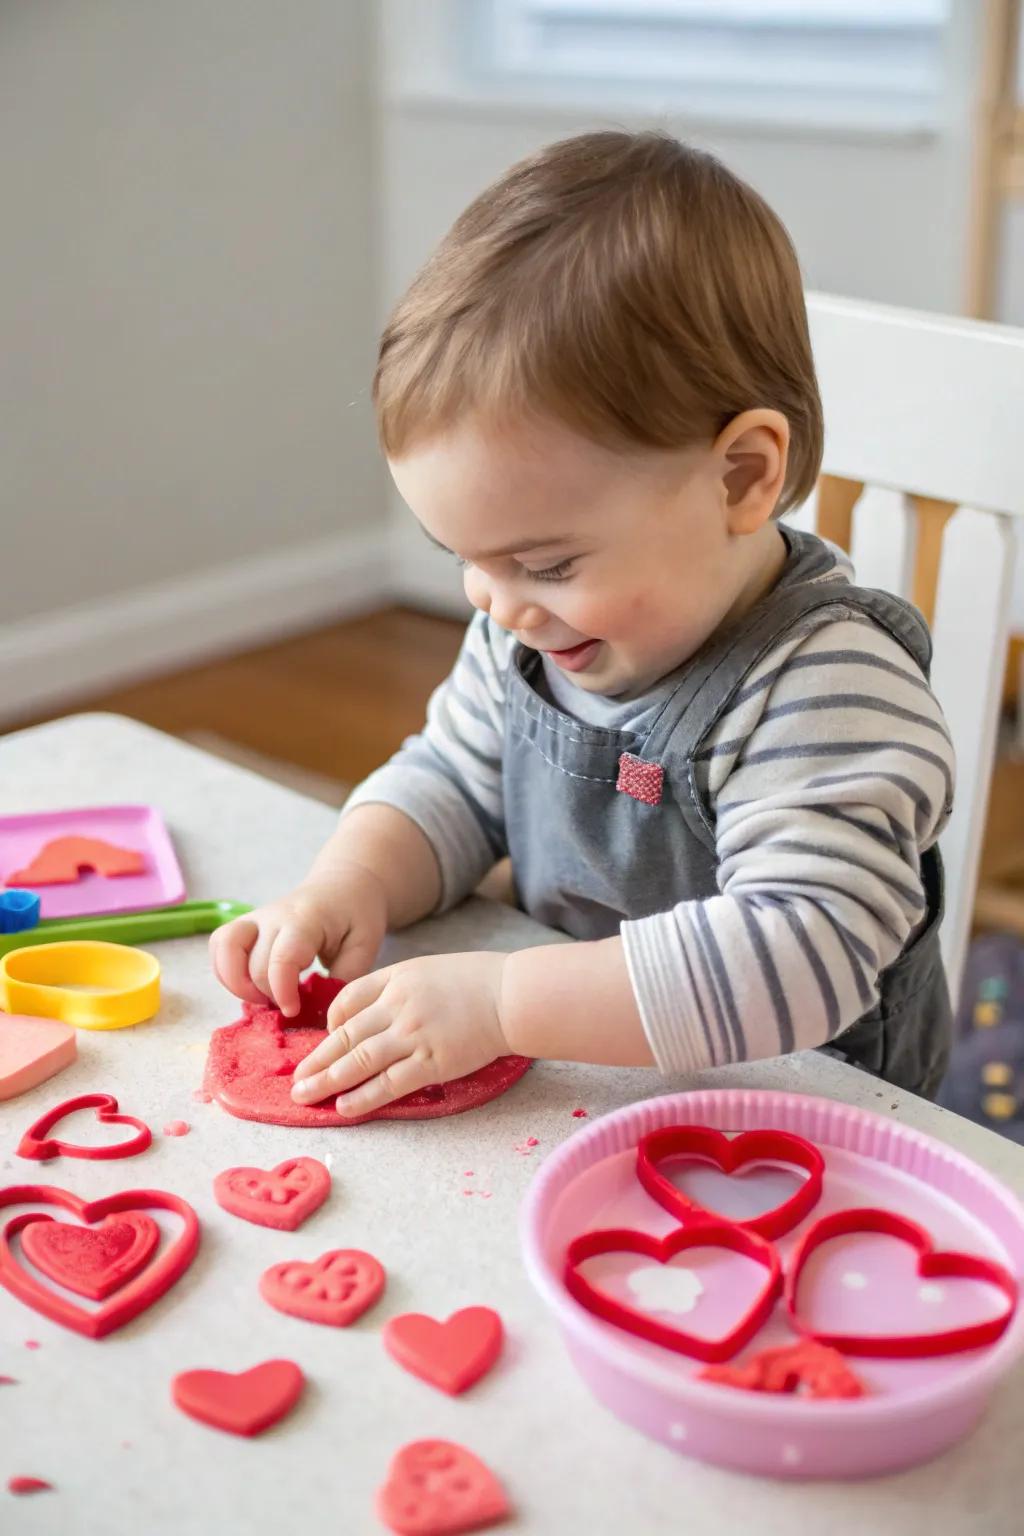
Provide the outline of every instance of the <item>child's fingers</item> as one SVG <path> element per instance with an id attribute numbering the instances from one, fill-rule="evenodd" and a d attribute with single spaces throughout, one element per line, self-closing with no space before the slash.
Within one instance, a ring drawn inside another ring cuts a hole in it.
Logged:
<path id="1" fill-rule="evenodd" d="M 346 1118 L 362 1116 L 428 1085 L 432 1080 L 428 1069 L 415 1056 L 408 1056 L 385 1068 L 374 1077 L 351 1091 L 340 1095 L 335 1102 L 337 1113 Z"/>
<path id="2" fill-rule="evenodd" d="M 280 929 L 272 943 L 267 964 L 267 980 L 271 996 L 284 1016 L 292 1016 L 298 1013 L 300 1005 L 299 980 L 301 972 L 316 959 L 317 945 L 302 929 L 287 925 Z"/>
<path id="3" fill-rule="evenodd" d="M 260 927 L 260 933 L 249 955 L 249 971 L 251 980 L 260 991 L 265 1005 L 273 1000 L 269 976 L 269 966 L 270 954 L 279 929 L 279 922 L 263 922 Z"/>
<path id="4" fill-rule="evenodd" d="M 307 1079 L 317 1074 L 366 1041 L 386 1029 L 391 1022 L 390 1012 L 384 1004 L 373 1004 L 361 1011 L 356 1019 L 341 1026 L 326 1037 L 298 1064 L 293 1074 L 293 1082 L 304 1086 Z"/>
<path id="5" fill-rule="evenodd" d="M 250 952 L 258 937 L 258 924 L 243 916 L 214 931 L 211 937 L 210 950 L 214 971 L 221 983 L 234 995 L 248 1001 L 258 1003 L 265 1000 L 250 978 Z"/>
<path id="6" fill-rule="evenodd" d="M 343 1053 L 320 1070 L 294 1084 L 292 1096 L 301 1097 L 303 1102 L 317 1102 L 333 1093 L 352 1089 L 392 1066 L 406 1053 L 407 1047 L 386 1028 L 361 1041 L 350 1051 Z"/>
<path id="7" fill-rule="evenodd" d="M 360 977 L 346 985 L 329 1007 L 326 1023 L 328 1031 L 332 1033 L 351 1020 L 362 1010 L 366 1008 L 380 996 L 390 976 L 390 967 L 385 967 L 379 970 Z"/>

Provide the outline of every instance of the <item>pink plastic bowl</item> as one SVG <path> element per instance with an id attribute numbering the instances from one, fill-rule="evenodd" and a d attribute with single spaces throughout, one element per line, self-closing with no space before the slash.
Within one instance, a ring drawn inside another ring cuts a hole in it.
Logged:
<path id="1" fill-rule="evenodd" d="M 995 1258 L 1019 1278 L 1024 1274 L 1024 1208 L 1004 1187 L 960 1153 L 901 1124 L 825 1099 L 763 1091 L 715 1090 L 659 1097 L 618 1111 L 578 1132 L 547 1159 L 530 1187 L 520 1217 L 526 1272 L 559 1321 L 571 1358 L 599 1400 L 631 1425 L 683 1454 L 751 1473 L 780 1477 L 861 1477 L 901 1469 L 938 1455 L 976 1426 L 997 1382 L 1024 1352 L 1024 1305 L 1018 1309 L 1001 1339 L 987 1348 L 929 1359 L 851 1361 L 870 1391 L 863 1399 L 838 1401 L 758 1394 L 699 1380 L 700 1363 L 635 1337 L 587 1312 L 564 1289 L 562 1275 L 567 1244 L 582 1231 L 626 1224 L 662 1234 L 675 1224 L 631 1177 L 637 1140 L 651 1130 L 675 1123 L 704 1124 L 728 1132 L 771 1127 L 795 1133 L 815 1143 L 826 1157 L 825 1194 L 814 1211 L 778 1244 L 785 1265 L 796 1240 L 819 1215 L 847 1205 L 878 1205 L 910 1216 L 931 1231 L 938 1248 L 957 1248 Z M 763 1348 L 796 1341 L 780 1303 L 772 1319 L 738 1360 Z M 878 1274 L 883 1301 L 888 1277 L 883 1265 Z"/>

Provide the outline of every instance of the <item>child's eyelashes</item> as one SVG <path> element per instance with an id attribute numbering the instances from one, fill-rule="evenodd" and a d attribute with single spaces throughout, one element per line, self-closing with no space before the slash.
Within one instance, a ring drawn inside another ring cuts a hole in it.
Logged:
<path id="1" fill-rule="evenodd" d="M 525 570 L 525 574 L 531 579 L 541 581 L 558 581 L 565 580 L 570 574 L 574 565 L 574 559 L 568 558 L 548 568 L 541 570 Z"/>
<path id="2" fill-rule="evenodd" d="M 530 580 L 543 581 L 563 581 L 569 577 L 575 564 L 575 557 L 569 557 L 548 568 L 537 570 L 522 567 L 523 574 Z M 459 568 L 464 569 L 469 567 L 471 562 L 456 554 L 453 558 Z"/>

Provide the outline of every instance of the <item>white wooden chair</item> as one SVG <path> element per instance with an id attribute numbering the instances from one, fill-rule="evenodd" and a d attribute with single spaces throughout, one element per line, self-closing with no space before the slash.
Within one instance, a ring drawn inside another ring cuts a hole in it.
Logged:
<path id="1" fill-rule="evenodd" d="M 789 519 L 848 548 L 860 583 L 910 597 L 931 620 L 934 640 L 933 685 L 947 717 L 959 763 L 955 809 L 941 843 L 947 873 L 947 913 L 941 942 L 952 996 L 957 996 L 969 932 L 990 784 L 1006 654 L 1015 542 L 1014 519 L 1024 518 L 1024 330 L 811 294 L 808 301 L 812 340 L 823 400 L 826 430 L 823 476 L 814 498 Z"/>

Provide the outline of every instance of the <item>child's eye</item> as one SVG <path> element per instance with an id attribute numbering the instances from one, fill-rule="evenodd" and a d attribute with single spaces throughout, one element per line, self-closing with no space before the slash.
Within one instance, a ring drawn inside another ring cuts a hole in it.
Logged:
<path id="1" fill-rule="evenodd" d="M 540 570 L 529 570 L 525 572 L 529 579 L 541 581 L 558 581 L 566 579 L 570 574 L 575 562 L 573 558 L 568 558 L 548 568 Z"/>

